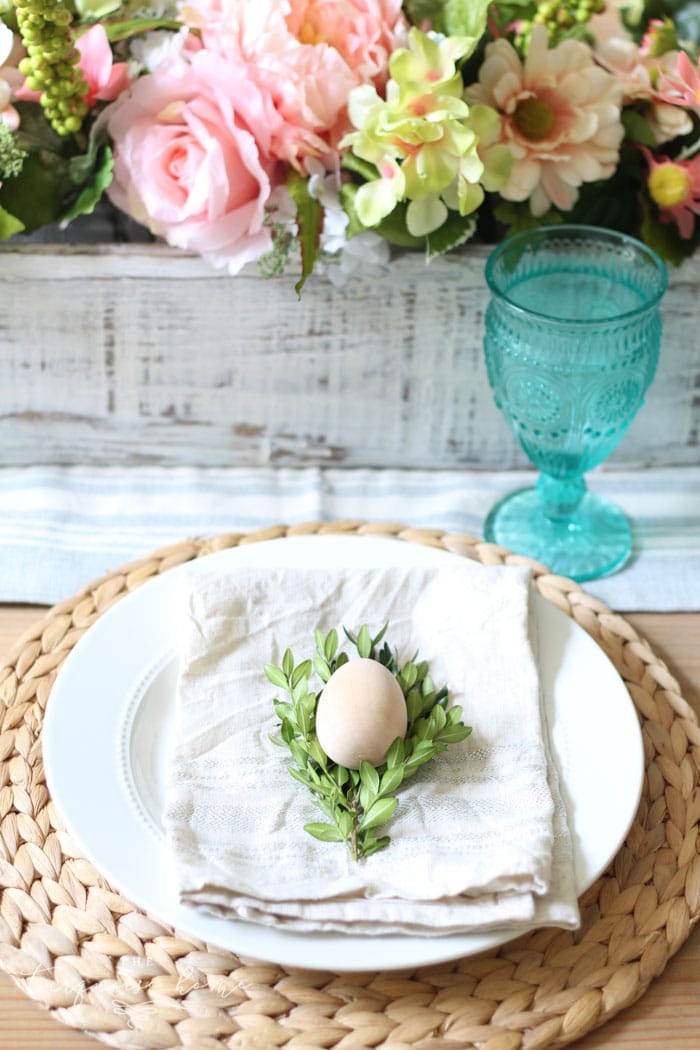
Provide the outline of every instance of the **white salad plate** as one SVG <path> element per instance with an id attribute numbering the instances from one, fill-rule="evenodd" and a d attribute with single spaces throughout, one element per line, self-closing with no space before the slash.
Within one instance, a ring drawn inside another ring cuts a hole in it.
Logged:
<path id="1" fill-rule="evenodd" d="M 178 901 L 172 864 L 162 826 L 166 756 L 173 718 L 178 659 L 175 644 L 178 595 L 183 573 L 223 573 L 237 566 L 368 567 L 444 565 L 454 554 L 384 537 L 327 535 L 284 538 L 235 547 L 167 571 L 120 600 L 91 626 L 71 651 L 57 677 L 48 703 L 43 732 L 43 756 L 48 787 L 59 815 L 87 857 L 113 886 L 140 908 L 184 934 L 242 955 L 290 966 L 341 971 L 415 967 L 450 960 L 495 947 L 523 932 L 503 929 L 448 936 L 367 936 L 336 934 L 302 934 L 209 916 Z M 541 681 L 553 748 L 573 836 L 576 886 L 581 894 L 607 866 L 624 839 L 639 804 L 643 775 L 643 749 L 637 714 L 620 676 L 598 645 L 564 613 L 536 593 L 535 604 Z"/>

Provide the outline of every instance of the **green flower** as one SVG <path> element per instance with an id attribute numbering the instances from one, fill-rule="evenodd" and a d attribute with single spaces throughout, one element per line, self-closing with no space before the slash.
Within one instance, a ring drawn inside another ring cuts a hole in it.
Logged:
<path id="1" fill-rule="evenodd" d="M 472 52 L 477 42 L 473 37 L 449 37 L 436 41 L 414 28 L 409 32 L 409 49 L 398 50 L 392 57 L 385 100 L 370 86 L 358 87 L 350 95 L 349 116 L 356 130 L 345 137 L 341 146 L 351 146 L 355 156 L 375 166 L 378 176 L 360 187 L 354 199 L 358 218 L 365 227 L 377 226 L 400 202 L 409 201 L 406 211 L 407 230 L 413 237 L 423 237 L 443 226 L 451 209 L 466 217 L 478 208 L 484 199 L 484 189 L 499 189 L 509 176 L 511 157 L 507 147 L 497 144 L 501 124 L 497 112 L 485 106 L 470 107 L 463 99 L 463 82 L 454 62 Z"/>

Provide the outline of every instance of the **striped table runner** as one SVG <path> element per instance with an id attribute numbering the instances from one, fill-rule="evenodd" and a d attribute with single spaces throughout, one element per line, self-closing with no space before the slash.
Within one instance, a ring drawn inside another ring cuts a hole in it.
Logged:
<path id="1" fill-rule="evenodd" d="M 506 493 L 533 482 L 532 472 L 407 471 L 386 469 L 274 468 L 111 468 L 41 466 L 0 470 L 0 601 L 51 604 L 70 596 L 82 585 L 129 560 L 141 557 L 156 547 L 190 537 L 256 529 L 270 524 L 353 518 L 390 521 L 481 535 L 484 517 L 494 502 Z M 633 520 L 636 553 L 627 567 L 610 577 L 586 584 L 586 589 L 618 611 L 700 611 L 700 467 L 633 471 L 597 470 L 588 475 L 589 488 L 614 500 Z"/>

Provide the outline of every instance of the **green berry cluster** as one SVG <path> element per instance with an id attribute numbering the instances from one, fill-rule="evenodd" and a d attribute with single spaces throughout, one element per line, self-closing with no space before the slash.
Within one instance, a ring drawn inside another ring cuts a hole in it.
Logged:
<path id="1" fill-rule="evenodd" d="M 20 0 L 16 7 L 18 26 L 28 55 L 18 65 L 25 78 L 28 89 L 41 92 L 40 103 L 49 122 L 58 134 L 65 136 L 79 131 L 88 108 L 84 99 L 88 89 L 78 64 L 79 55 L 75 47 L 70 27 L 72 16 L 61 0 Z"/>
<path id="2" fill-rule="evenodd" d="M 526 50 L 533 25 L 542 25 L 547 28 L 550 44 L 555 44 L 578 28 L 587 25 L 591 18 L 605 9 L 605 0 L 542 0 L 537 5 L 531 21 L 521 20 L 516 44 Z"/>

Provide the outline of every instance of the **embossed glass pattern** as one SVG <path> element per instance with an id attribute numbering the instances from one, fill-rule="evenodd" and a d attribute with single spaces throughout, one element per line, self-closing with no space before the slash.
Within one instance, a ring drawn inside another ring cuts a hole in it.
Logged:
<path id="1" fill-rule="evenodd" d="M 486 538 L 544 562 L 555 572 L 580 580 L 592 579 L 620 567 L 631 553 L 631 526 L 617 508 L 588 492 L 582 475 L 610 455 L 638 411 L 655 373 L 661 341 L 660 302 L 668 282 L 664 264 L 652 251 L 629 236 L 591 227 L 560 226 L 539 228 L 507 239 L 490 255 L 485 271 L 491 295 L 486 317 L 485 351 L 488 374 L 494 397 L 531 461 L 541 472 L 536 487 L 512 494 L 495 506 L 486 520 Z"/>

